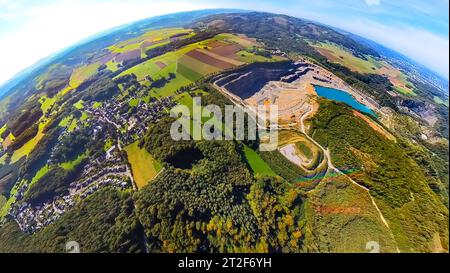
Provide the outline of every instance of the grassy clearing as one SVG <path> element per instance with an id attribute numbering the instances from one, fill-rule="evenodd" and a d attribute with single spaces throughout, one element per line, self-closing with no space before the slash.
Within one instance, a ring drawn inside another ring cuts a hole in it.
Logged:
<path id="1" fill-rule="evenodd" d="M 0 213 L 0 219 L 3 219 L 7 214 L 11 206 L 16 200 L 16 198 L 12 197 L 10 197 L 1 208 Z"/>
<path id="2" fill-rule="evenodd" d="M 175 101 L 182 105 L 187 106 L 192 114 L 193 104 L 193 99 L 191 95 L 187 93 L 183 93 L 179 95 L 175 98 Z"/>
<path id="3" fill-rule="evenodd" d="M 334 44 L 328 43 L 318 43 L 313 45 L 319 52 L 326 57 L 331 61 L 339 63 L 349 68 L 354 71 L 362 73 L 375 73 L 376 70 L 384 66 L 382 63 L 370 57 L 366 60 L 364 60 L 355 56 L 349 51 L 344 48 Z"/>
<path id="4" fill-rule="evenodd" d="M 68 170 L 73 170 L 77 165 L 81 163 L 81 161 L 87 158 L 89 154 L 90 153 L 86 152 L 78 156 L 75 160 L 67 162 L 61 163 L 60 165 L 63 169 Z"/>
<path id="5" fill-rule="evenodd" d="M 72 119 L 72 120 L 69 126 L 68 127 L 68 132 L 72 132 L 77 128 L 78 124 L 78 120 L 76 119 Z"/>
<path id="6" fill-rule="evenodd" d="M 343 47 L 328 42 L 326 43 L 315 43 L 311 45 L 321 54 L 326 57 L 329 61 L 337 63 L 347 67 L 353 71 L 361 73 L 386 75 L 394 86 L 395 91 L 403 94 L 412 96 L 416 95 L 413 90 L 414 88 L 413 84 L 408 81 L 407 76 L 396 68 L 384 61 L 379 61 L 368 55 L 365 60 L 355 56 L 349 51 Z"/>
<path id="7" fill-rule="evenodd" d="M 105 152 L 109 150 L 114 144 L 114 140 L 112 139 L 108 139 L 105 143 L 103 148 Z"/>
<path id="8" fill-rule="evenodd" d="M 34 138 L 30 140 L 24 145 L 20 148 L 14 152 L 11 158 L 11 163 L 15 163 L 23 157 L 28 156 L 33 150 L 38 143 L 44 136 L 43 130 L 48 122 L 49 121 L 42 121 L 39 123 L 39 127 L 38 132 Z"/>
<path id="9" fill-rule="evenodd" d="M 449 107 L 449 103 L 448 99 L 447 101 L 445 101 L 440 98 L 436 96 L 433 97 L 435 103 L 444 105 L 448 107 Z"/>
<path id="10" fill-rule="evenodd" d="M 7 200 L 5 196 L 1 195 L 0 196 L 0 209 L 6 204 Z"/>
<path id="11" fill-rule="evenodd" d="M 40 98 L 39 101 L 41 104 L 41 109 L 44 114 L 45 114 L 49 111 L 56 101 L 57 99 L 56 97 L 50 98 L 46 97 L 48 96 L 44 96 Z"/>
<path id="12" fill-rule="evenodd" d="M 71 114 L 70 116 L 68 116 L 61 120 L 59 124 L 60 127 L 67 127 L 71 124 L 73 117 Z"/>
<path id="13" fill-rule="evenodd" d="M 139 105 L 140 101 L 140 99 L 136 98 L 134 98 L 130 100 L 129 103 L 130 107 L 135 107 Z"/>
<path id="14" fill-rule="evenodd" d="M 86 112 L 82 112 L 82 116 L 80 117 L 80 121 L 84 122 L 85 121 L 89 118 L 89 116 Z"/>
<path id="15" fill-rule="evenodd" d="M 8 154 L 4 154 L 1 158 L 0 156 L 0 165 L 5 165 L 7 157 L 8 157 Z"/>
<path id="16" fill-rule="evenodd" d="M 276 176 L 276 174 L 264 160 L 252 149 L 245 145 L 243 151 L 247 162 L 255 175 L 259 175 Z"/>
<path id="17" fill-rule="evenodd" d="M 124 148 L 128 156 L 128 161 L 130 162 L 134 179 L 139 189 L 143 188 L 147 184 L 156 177 L 156 176 L 162 169 L 162 165 L 158 162 L 144 149 L 140 149 L 137 142 L 136 142 Z"/>
<path id="18" fill-rule="evenodd" d="M 93 108 L 95 109 L 99 109 L 98 108 L 102 107 L 103 103 L 102 105 L 102 102 L 96 102 L 93 104 Z"/>
<path id="19" fill-rule="evenodd" d="M 302 142 L 299 142 L 295 143 L 296 148 L 304 155 L 308 158 L 310 158 L 314 155 L 313 154 L 309 146 L 306 142 L 300 141 Z"/>
<path id="20" fill-rule="evenodd" d="M 1 135 L 5 132 L 7 128 L 7 124 L 5 123 L 1 129 L 0 127 L 0 143 L 3 142 L 3 138 L 2 140 Z"/>
<path id="21" fill-rule="evenodd" d="M 47 174 L 50 169 L 51 168 L 47 165 L 46 165 L 40 169 L 35 175 L 32 179 L 31 184 L 33 184 L 38 181 L 46 174 Z"/>
<path id="22" fill-rule="evenodd" d="M 300 132 L 283 130 L 279 134 L 279 148 L 289 144 L 294 144 L 297 156 L 301 158 L 303 162 L 309 162 L 305 164 L 304 163 L 304 167 L 309 170 L 313 170 L 317 168 L 322 161 L 323 157 L 323 153 L 322 153 L 321 149 L 311 142 L 303 135 Z"/>
<path id="23" fill-rule="evenodd" d="M 98 72 L 98 68 L 103 64 L 100 63 L 92 63 L 94 64 L 86 65 L 79 67 L 72 73 L 69 84 L 71 88 L 76 88 L 82 83 Z"/>
<path id="24" fill-rule="evenodd" d="M 76 109 L 80 110 L 84 109 L 84 104 L 83 100 L 79 100 L 78 102 L 73 105 Z"/>
<path id="25" fill-rule="evenodd" d="M 121 42 L 114 45 L 108 48 L 112 53 L 124 53 L 138 49 L 142 48 L 144 42 L 150 42 L 155 44 L 147 47 L 155 47 L 167 42 L 167 39 L 174 35 L 185 33 L 192 33 L 192 30 L 188 29 L 178 28 L 164 28 L 166 29 L 151 30 L 138 37 Z"/>
<path id="26" fill-rule="evenodd" d="M 24 180 L 19 181 L 21 182 L 16 183 L 12 189 L 11 190 L 9 195 L 10 197 L 3 206 L 0 210 L 0 220 L 4 218 L 7 214 L 11 206 L 16 200 L 15 196 L 17 193 L 19 188 L 26 183 L 28 183 L 28 181 Z"/>

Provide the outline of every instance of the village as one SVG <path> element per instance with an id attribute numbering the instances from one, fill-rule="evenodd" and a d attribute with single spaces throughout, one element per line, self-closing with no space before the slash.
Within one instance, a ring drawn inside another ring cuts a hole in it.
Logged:
<path id="1" fill-rule="evenodd" d="M 71 183 L 68 189 L 68 194 L 61 196 L 55 196 L 51 201 L 35 206 L 23 200 L 29 188 L 29 184 L 25 183 L 19 188 L 15 196 L 15 202 L 11 206 L 7 218 L 16 221 L 21 230 L 30 234 L 34 233 L 56 221 L 69 209 L 103 188 L 109 186 L 122 190 L 137 189 L 128 163 L 122 153 L 122 148 L 143 137 L 149 124 L 168 114 L 170 109 L 176 105 L 172 96 L 154 100 L 148 103 L 140 101 L 136 106 L 130 107 L 128 100 L 119 101 L 115 98 L 110 99 L 99 107 L 95 107 L 95 102 L 87 103 L 84 110 L 90 115 L 87 128 L 90 136 L 104 142 L 114 136 L 118 136 L 112 146 L 102 154 L 95 157 L 89 155 L 79 179 Z M 53 147 L 47 164 L 51 166 L 60 164 L 54 155 L 62 143 L 62 139 L 71 137 L 73 133 L 80 129 L 79 125 L 74 132 L 70 132 L 64 128 L 58 138 L 58 143 Z"/>

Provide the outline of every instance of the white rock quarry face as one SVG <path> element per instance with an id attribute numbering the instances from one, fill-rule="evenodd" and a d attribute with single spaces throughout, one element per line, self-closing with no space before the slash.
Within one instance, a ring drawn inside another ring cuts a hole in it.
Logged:
<path id="1" fill-rule="evenodd" d="M 303 160 L 297 155 L 296 151 L 295 144 L 289 144 L 279 149 L 280 152 L 289 160 L 295 164 L 301 167 L 302 167 Z"/>

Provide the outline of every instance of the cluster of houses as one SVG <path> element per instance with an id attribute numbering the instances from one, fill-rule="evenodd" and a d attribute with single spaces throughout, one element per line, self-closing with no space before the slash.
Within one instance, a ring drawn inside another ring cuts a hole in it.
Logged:
<path id="1" fill-rule="evenodd" d="M 22 231 L 26 232 L 31 234 L 52 223 L 61 217 L 65 210 L 74 206 L 75 203 L 72 197 L 68 195 L 67 196 L 59 197 L 50 202 L 45 203 L 39 206 L 34 207 L 29 203 L 24 202 L 19 205 L 12 206 L 8 216 L 12 217 L 17 223 Z M 15 202 L 17 204 L 20 202 Z"/>
<path id="2" fill-rule="evenodd" d="M 126 165 L 121 165 L 106 167 L 99 171 L 94 168 L 89 164 L 81 176 L 83 179 L 70 184 L 68 195 L 55 197 L 53 200 L 34 207 L 30 203 L 24 202 L 20 202 L 28 187 L 26 183 L 17 191 L 15 204 L 10 208 L 9 217 L 17 222 L 22 231 L 29 233 L 33 233 L 52 223 L 61 217 L 67 209 L 71 208 L 76 204 L 77 200 L 81 200 L 85 199 L 102 188 L 107 186 L 111 186 L 120 189 L 126 189 L 131 187 L 128 170 Z"/>
<path id="3" fill-rule="evenodd" d="M 117 148 L 114 146 L 106 152 L 106 156 L 100 156 L 100 158 L 93 158 L 84 168 L 80 179 L 71 183 L 68 190 L 69 194 L 62 196 L 56 196 L 50 201 L 37 206 L 33 206 L 29 203 L 22 201 L 25 194 L 30 186 L 26 183 L 20 186 L 15 196 L 16 201 L 11 207 L 8 217 L 16 221 L 22 231 L 26 232 L 31 234 L 52 223 L 61 217 L 67 209 L 72 207 L 80 200 L 85 199 L 99 190 L 107 186 L 111 186 L 118 189 L 126 189 L 131 187 L 130 173 L 126 164 L 119 154 L 121 153 L 116 153 Z"/>
<path id="4" fill-rule="evenodd" d="M 129 102 L 119 102 L 114 99 L 112 99 L 100 107 L 95 108 L 90 106 L 88 110 L 93 116 L 92 120 L 99 123 L 109 123 L 109 124 L 114 126 L 118 131 L 121 143 L 125 146 L 131 144 L 139 138 L 143 137 L 147 129 L 149 123 L 158 121 L 162 116 L 169 113 L 170 109 L 176 105 L 172 96 L 169 96 L 147 103 L 141 101 L 135 106 L 129 106 Z M 101 124 L 97 126 L 102 126 Z"/>
<path id="5" fill-rule="evenodd" d="M 145 103 L 141 101 L 134 106 L 128 100 L 120 102 L 115 97 L 100 105 L 96 105 L 92 102 L 84 105 L 84 110 L 92 116 L 88 119 L 89 133 L 94 139 L 100 135 L 104 139 L 110 139 L 114 136 L 104 132 L 105 128 L 114 128 L 118 137 L 114 145 L 106 150 L 104 154 L 89 158 L 88 162 L 84 167 L 80 179 L 71 183 L 68 190 L 68 194 L 63 196 L 55 196 L 52 200 L 38 206 L 22 201 L 29 187 L 26 183 L 19 188 L 16 197 L 16 202 L 11 206 L 8 217 L 16 221 L 21 229 L 23 231 L 31 234 L 54 222 L 62 216 L 66 210 L 72 207 L 80 201 L 88 197 L 104 187 L 109 186 L 119 189 L 128 189 L 133 187 L 133 178 L 128 166 L 121 154 L 122 147 L 131 144 L 144 136 L 149 124 L 157 121 L 169 112 L 176 104 L 173 97 L 167 97 Z M 63 142 L 63 138 L 68 137 L 75 132 L 70 133 L 67 129 L 62 128 L 58 143 L 53 147 L 47 164 L 51 166 L 59 163 L 54 154 Z"/>
<path id="6" fill-rule="evenodd" d="M 38 206 L 34 207 L 29 203 L 21 203 L 20 206 L 13 206 L 10 211 L 9 216 L 13 218 L 18 224 L 21 230 L 31 234 L 49 225 L 59 219 L 64 214 L 66 210 L 73 207 L 76 203 L 77 198 L 84 199 L 93 194 L 100 189 L 107 186 L 112 186 L 116 188 L 125 189 L 129 187 L 128 177 L 122 176 L 109 175 L 92 182 L 91 184 L 86 184 L 85 188 L 81 187 L 77 189 L 69 188 L 70 194 L 60 197 L 56 197 L 51 201 Z"/>
<path id="7" fill-rule="evenodd" d="M 128 128 L 127 133 L 121 135 L 121 141 L 124 145 L 128 145 L 132 143 L 137 139 L 141 138 L 145 135 L 149 123 L 158 121 L 165 114 L 169 113 L 170 109 L 172 108 L 177 104 L 173 101 L 173 97 L 166 97 L 147 104 L 142 102 L 140 102 L 136 108 L 136 113 L 129 117 Z"/>

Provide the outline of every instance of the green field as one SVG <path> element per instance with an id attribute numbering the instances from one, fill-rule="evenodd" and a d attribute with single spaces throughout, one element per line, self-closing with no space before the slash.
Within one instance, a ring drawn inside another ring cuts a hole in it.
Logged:
<path id="1" fill-rule="evenodd" d="M 80 110 L 84 109 L 84 104 L 83 100 L 81 100 L 79 101 L 73 105 L 76 109 Z"/>
<path id="2" fill-rule="evenodd" d="M 40 98 L 39 101 L 41 104 L 41 109 L 44 114 L 46 114 L 49 109 L 53 106 L 56 101 L 56 97 L 50 98 L 46 97 L 48 96 L 44 96 Z"/>
<path id="3" fill-rule="evenodd" d="M 36 182 L 44 176 L 50 169 L 48 165 L 46 165 L 40 169 L 35 175 L 32 179 L 31 183 L 30 185 L 34 184 Z"/>
<path id="4" fill-rule="evenodd" d="M 6 160 L 8 156 L 8 154 L 4 154 L 1 158 L 0 156 L 0 165 L 4 165 L 6 162 Z"/>
<path id="5" fill-rule="evenodd" d="M 98 72 L 98 68 L 103 64 L 100 63 L 95 63 L 87 65 L 86 65 L 79 67 L 72 73 L 69 84 L 71 88 L 76 88 L 82 83 L 86 80 L 93 76 Z"/>
<path id="6" fill-rule="evenodd" d="M 30 140 L 24 145 L 20 148 L 14 152 L 11 158 L 11 163 L 15 163 L 23 157 L 28 156 L 33 150 L 38 143 L 44 136 L 44 135 L 43 131 L 48 121 L 44 122 L 45 121 L 40 121 L 39 126 L 38 132 L 34 138 Z"/>
<path id="7" fill-rule="evenodd" d="M 140 99 L 134 98 L 130 100 L 129 103 L 130 107 L 135 107 L 139 105 Z"/>
<path id="8" fill-rule="evenodd" d="M 0 143 L 4 141 L 1 137 L 1 136 L 4 132 L 5 130 L 6 132 L 7 126 L 6 122 L 1 129 L 0 127 Z"/>
<path id="9" fill-rule="evenodd" d="M 257 175 L 261 175 L 276 176 L 276 174 L 264 160 L 252 149 L 245 145 L 243 150 L 246 160 L 254 174 Z"/>
<path id="10" fill-rule="evenodd" d="M 71 123 L 73 119 L 73 116 L 71 115 L 69 116 L 68 116 L 61 120 L 61 123 L 60 121 L 59 126 L 64 127 L 68 127 Z"/>
<path id="11" fill-rule="evenodd" d="M 207 39 L 198 43 L 194 43 L 186 46 L 175 51 L 169 52 L 144 62 L 125 71 L 116 77 L 132 74 L 136 75 L 138 81 L 144 81 L 148 75 L 154 80 L 164 78 L 168 78 L 171 72 L 177 76 L 160 88 L 152 88 L 151 96 L 158 98 L 173 95 L 175 91 L 184 86 L 188 85 L 206 75 L 221 71 L 221 69 L 203 62 L 186 54 L 191 51 L 197 49 L 205 51 L 205 50 L 211 42 L 220 41 L 228 44 L 233 43 L 238 43 L 244 46 L 253 46 L 254 43 L 237 36 L 230 34 L 220 34 L 211 39 Z M 249 53 L 244 56 L 236 55 L 237 58 L 245 58 L 245 62 L 264 61 L 270 61 L 271 59 L 266 58 Z M 218 55 L 213 58 L 219 58 L 219 60 L 228 60 L 229 63 L 242 64 L 242 61 L 236 60 Z M 214 55 L 212 52 L 205 52 L 207 53 Z M 156 64 L 164 64 L 162 67 Z"/>
<path id="12" fill-rule="evenodd" d="M 77 165 L 81 163 L 81 161 L 87 158 L 89 153 L 87 152 L 78 156 L 75 160 L 67 162 L 61 163 L 60 165 L 63 169 L 68 170 L 73 170 Z"/>
<path id="13" fill-rule="evenodd" d="M 86 112 L 82 112 L 82 116 L 80 117 L 80 121 L 86 121 L 89 117 L 89 116 Z"/>
<path id="14" fill-rule="evenodd" d="M 5 196 L 1 195 L 0 196 L 0 209 L 6 204 L 7 200 Z"/>
<path id="15" fill-rule="evenodd" d="M 329 61 L 343 65 L 353 71 L 363 74 L 378 74 L 387 76 L 393 85 L 395 91 L 406 95 L 416 95 L 414 92 L 414 85 L 408 81 L 407 76 L 399 70 L 385 61 L 379 61 L 370 56 L 365 56 L 365 59 L 353 55 L 350 51 L 343 47 L 332 43 L 327 42 L 325 43 L 311 43 L 312 46 L 322 55 L 326 57 Z"/>
<path id="16" fill-rule="evenodd" d="M 128 161 L 130 162 L 134 179 L 137 186 L 140 189 L 147 185 L 150 181 L 154 179 L 158 173 L 162 170 L 161 164 L 154 159 L 145 149 L 140 149 L 138 145 L 140 142 L 136 142 L 124 148 L 128 156 Z"/>
<path id="17" fill-rule="evenodd" d="M 100 108 L 103 104 L 101 103 L 103 102 L 96 102 L 93 104 L 93 108 L 96 109 Z"/>
<path id="18" fill-rule="evenodd" d="M 445 101 L 440 98 L 436 96 L 433 97 L 435 103 L 436 102 L 437 104 L 441 104 L 446 106 L 449 107 L 449 103 L 448 99 L 447 101 Z"/>
<path id="19" fill-rule="evenodd" d="M 309 145 L 305 142 L 302 141 L 295 143 L 296 148 L 305 156 L 308 158 L 312 158 L 313 156 L 313 152 L 311 150 L 310 145 Z"/>
<path id="20" fill-rule="evenodd" d="M 326 57 L 331 61 L 339 63 L 349 68 L 354 71 L 362 73 L 375 73 L 376 70 L 382 68 L 383 64 L 369 56 L 366 61 L 355 56 L 349 51 L 342 47 L 329 43 L 317 43 L 313 45 L 320 53 Z"/>

